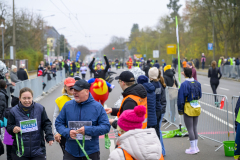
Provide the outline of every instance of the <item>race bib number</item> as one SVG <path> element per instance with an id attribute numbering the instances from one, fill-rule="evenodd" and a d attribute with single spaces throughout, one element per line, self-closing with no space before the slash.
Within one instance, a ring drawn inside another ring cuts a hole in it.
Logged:
<path id="1" fill-rule="evenodd" d="M 20 121 L 20 127 L 22 131 L 22 133 L 32 132 L 33 131 L 37 131 L 38 130 L 37 121 L 36 119 L 28 119 L 30 120 Z"/>
<path id="2" fill-rule="evenodd" d="M 190 102 L 190 105 L 194 108 L 196 108 L 201 107 L 199 101 L 198 100 L 194 100 Z"/>
<path id="3" fill-rule="evenodd" d="M 92 126 L 92 121 L 69 121 L 68 124 L 68 126 L 70 129 L 77 130 L 84 126 Z M 83 139 L 83 135 L 81 134 L 77 134 L 76 139 L 81 140 Z M 85 140 L 91 140 L 92 138 L 91 136 L 85 135 Z M 72 140 L 74 139 L 69 138 Z"/>

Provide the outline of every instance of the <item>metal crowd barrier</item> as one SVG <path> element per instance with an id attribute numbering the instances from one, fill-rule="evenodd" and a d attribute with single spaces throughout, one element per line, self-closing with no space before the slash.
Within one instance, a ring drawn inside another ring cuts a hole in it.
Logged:
<path id="1" fill-rule="evenodd" d="M 202 97 L 199 101 L 201 105 L 201 115 L 199 116 L 198 123 L 198 132 L 199 136 L 203 139 L 206 138 L 213 141 L 217 142 L 221 144 L 222 145 L 215 150 L 215 151 L 219 150 L 223 145 L 222 141 L 227 141 L 231 137 L 230 133 L 234 133 L 229 131 L 231 127 L 233 130 L 234 125 L 229 123 L 229 115 L 233 113 L 229 111 L 228 104 L 228 100 L 226 96 L 222 95 L 217 95 L 209 93 L 202 93 Z M 167 87 L 165 91 L 166 91 L 166 100 L 167 102 L 165 118 L 167 121 L 168 126 L 165 128 L 167 128 L 172 125 L 176 126 L 177 128 L 181 123 L 183 127 L 184 126 L 186 125 L 183 123 L 183 116 L 179 116 L 178 112 L 177 101 L 178 93 L 178 89 L 176 88 Z M 223 108 L 221 109 L 221 105 L 223 105 Z"/>
<path id="2" fill-rule="evenodd" d="M 240 79 L 240 66 L 238 65 L 225 65 L 221 67 L 221 69 L 223 77 L 229 78 Z"/>
<path id="3" fill-rule="evenodd" d="M 50 74 L 51 78 L 51 79 L 49 82 L 47 79 L 47 75 L 44 77 L 40 76 L 33 79 L 30 79 L 16 83 L 16 84 L 14 87 L 13 85 L 14 91 L 12 94 L 13 96 L 18 97 L 19 97 L 19 93 L 22 88 L 27 87 L 32 89 L 33 93 L 33 99 L 35 99 L 43 94 L 43 92 L 47 92 L 55 86 L 62 82 L 65 78 L 65 69 L 56 72 L 56 76 L 54 78 L 52 74 Z M 10 98 L 10 89 L 8 86 L 7 91 L 8 94 Z M 47 84 L 45 85 L 47 86 L 43 89 L 43 83 Z M 9 99 L 9 107 L 11 103 L 11 99 Z"/>

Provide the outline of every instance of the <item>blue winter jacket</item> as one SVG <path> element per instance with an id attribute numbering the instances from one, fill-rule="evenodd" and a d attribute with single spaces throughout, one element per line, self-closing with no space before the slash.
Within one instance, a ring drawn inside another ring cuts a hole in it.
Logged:
<path id="1" fill-rule="evenodd" d="M 160 64 L 159 63 L 155 63 L 153 66 L 159 69 L 160 68 Z"/>
<path id="2" fill-rule="evenodd" d="M 148 77 L 141 75 L 143 76 L 139 76 L 138 80 L 137 80 L 139 84 L 142 84 L 146 90 L 147 92 L 147 104 L 148 108 L 147 106 L 148 112 L 148 120 L 147 127 L 152 127 L 156 125 L 157 125 L 156 107 L 156 99 L 155 88 L 153 84 L 152 83 L 148 83 L 149 80 Z"/>
<path id="3" fill-rule="evenodd" d="M 178 110 L 179 114 L 183 114 L 184 112 L 184 106 L 186 101 L 189 102 L 193 100 L 198 100 L 202 97 L 201 84 L 197 81 L 195 81 L 195 80 L 191 82 L 186 80 L 186 81 L 182 83 L 180 89 L 178 91 L 178 101 L 177 99 Z"/>
<path id="4" fill-rule="evenodd" d="M 85 130 L 85 135 L 93 136 L 91 140 L 85 140 L 85 151 L 86 151 L 88 155 L 95 153 L 99 151 L 99 136 L 108 133 L 110 130 L 110 125 L 107 114 L 106 113 L 103 107 L 99 102 L 95 101 L 90 93 L 89 92 L 89 97 L 87 101 L 80 103 L 78 103 L 74 100 L 73 100 L 66 102 L 56 120 L 55 125 L 57 132 L 67 139 L 65 147 L 65 150 L 69 153 L 75 157 L 83 157 L 85 156 L 75 140 L 70 139 L 70 128 L 68 128 L 68 122 L 71 121 L 92 121 L 92 126 L 84 126 Z M 82 140 L 78 141 L 82 144 Z"/>
<path id="5" fill-rule="evenodd" d="M 155 87 L 156 101 L 156 112 L 161 112 L 162 111 L 161 100 L 161 95 L 162 97 L 161 92 L 161 85 L 159 81 L 156 82 L 152 81 L 151 82 L 154 86 Z"/>

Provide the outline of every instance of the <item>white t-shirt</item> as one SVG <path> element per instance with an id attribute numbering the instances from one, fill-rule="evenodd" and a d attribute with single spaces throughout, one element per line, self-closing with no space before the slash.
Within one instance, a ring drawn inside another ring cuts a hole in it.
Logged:
<path id="1" fill-rule="evenodd" d="M 80 70 L 81 74 L 86 74 L 87 70 L 87 67 L 85 66 L 81 66 Z"/>

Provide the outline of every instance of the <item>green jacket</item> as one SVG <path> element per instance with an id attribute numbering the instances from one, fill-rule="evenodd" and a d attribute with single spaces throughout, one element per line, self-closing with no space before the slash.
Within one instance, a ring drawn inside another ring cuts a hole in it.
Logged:
<path id="1" fill-rule="evenodd" d="M 219 59 L 218 63 L 218 67 L 221 67 L 222 59 Z"/>

